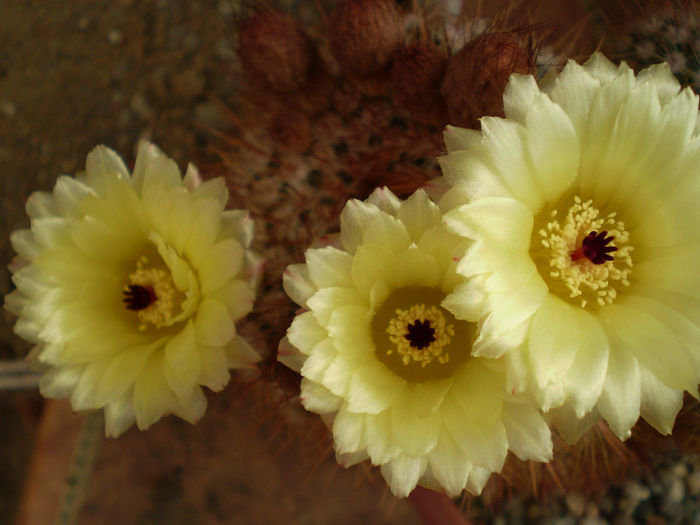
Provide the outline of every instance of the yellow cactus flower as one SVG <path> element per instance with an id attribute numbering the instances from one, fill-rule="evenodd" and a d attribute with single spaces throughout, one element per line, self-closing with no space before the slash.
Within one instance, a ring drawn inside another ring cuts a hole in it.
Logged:
<path id="1" fill-rule="evenodd" d="M 442 171 L 452 187 L 442 204 L 450 210 L 445 220 L 453 232 L 473 242 L 457 271 L 469 279 L 469 285 L 453 295 L 450 307 L 455 315 L 480 320 L 480 334 L 474 346 L 476 355 L 495 357 L 506 356 L 509 392 L 533 391 L 543 410 L 554 409 L 563 433 L 573 439 L 600 414 L 620 439 L 626 439 L 640 415 L 660 432 L 671 433 L 685 390 L 697 396 L 700 367 L 700 279 L 696 271 L 700 260 L 700 169 L 700 139 L 697 133 L 698 97 L 689 89 L 682 89 L 666 64 L 652 66 L 636 75 L 624 62 L 617 67 L 598 53 L 581 66 L 571 60 L 558 75 L 544 80 L 540 88 L 532 76 L 512 75 L 504 96 L 505 118 L 483 117 L 481 132 L 448 127 L 445 136 L 448 154 L 441 158 Z M 577 422 L 586 415 L 587 426 Z"/>
<path id="2" fill-rule="evenodd" d="M 548 427 L 536 407 L 525 395 L 514 396 L 506 392 L 503 360 L 470 356 L 476 325 L 454 316 L 445 306 L 451 294 L 467 280 L 455 271 L 467 244 L 444 227 L 440 210 L 421 189 L 403 202 L 386 189 L 378 189 L 365 201 L 349 200 L 341 215 L 341 230 L 335 246 L 307 249 L 305 264 L 290 265 L 284 275 L 284 290 L 304 310 L 295 317 L 279 350 L 278 359 L 302 374 L 301 397 L 305 409 L 322 415 L 332 429 L 338 461 L 345 466 L 367 459 L 380 468 L 394 495 L 405 498 L 418 483 L 455 496 L 465 489 L 479 494 L 491 473 L 500 471 L 509 448 L 521 458 L 548 461 L 551 457 L 551 439 Z"/>
<path id="3" fill-rule="evenodd" d="M 16 290 L 6 296 L 5 307 L 18 316 L 14 331 L 35 345 L 29 357 L 30 364 L 44 372 L 39 383 L 42 394 L 52 398 L 69 398 L 75 410 L 105 409 L 106 435 L 118 436 L 135 421 L 140 429 L 146 429 L 168 411 L 192 423 L 203 415 L 207 402 L 200 386 L 220 391 L 229 380 L 229 368 L 250 367 L 259 359 L 256 353 L 236 332 L 234 322 L 251 310 L 259 266 L 256 256 L 248 250 L 254 227 L 245 210 L 224 210 L 229 195 L 222 179 L 201 182 L 197 170 L 190 164 L 183 180 L 176 164 L 152 144 L 140 143 L 133 176 L 116 153 L 100 145 L 87 156 L 85 172 L 75 177 L 60 176 L 52 193 L 34 192 L 25 205 L 32 225 L 11 235 L 12 244 L 18 254 L 11 267 Z"/>

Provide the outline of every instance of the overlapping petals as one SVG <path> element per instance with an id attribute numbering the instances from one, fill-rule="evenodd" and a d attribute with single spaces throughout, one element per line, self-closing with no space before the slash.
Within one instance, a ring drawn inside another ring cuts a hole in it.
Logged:
<path id="1" fill-rule="evenodd" d="M 469 279 L 469 286 L 456 293 L 450 306 L 455 312 L 480 317 L 481 335 L 474 348 L 480 355 L 506 356 L 509 389 L 519 392 L 532 391 L 544 410 L 562 406 L 579 417 L 600 414 L 620 438 L 626 438 L 640 415 L 660 432 L 670 433 L 685 390 L 696 396 L 700 370 L 700 280 L 697 275 L 700 250 L 699 166 L 700 142 L 695 132 L 699 98 L 689 89 L 681 89 L 667 65 L 652 66 L 636 76 L 626 64 L 616 66 L 597 53 L 583 65 L 570 61 L 558 76 L 540 88 L 531 76 L 513 75 L 504 94 L 505 118 L 483 117 L 481 132 L 448 127 L 445 136 L 448 153 L 440 161 L 451 187 L 441 204 L 452 209 L 445 217 L 450 230 L 473 243 L 457 271 Z M 554 418 L 575 425 L 576 418 Z M 563 428 L 567 436 L 581 433 Z M 589 425 L 596 417 L 585 417 Z"/>
<path id="2" fill-rule="evenodd" d="M 378 189 L 365 201 L 349 200 L 341 215 L 341 231 L 334 245 L 306 250 L 306 263 L 289 266 L 283 278 L 286 293 L 302 307 L 281 344 L 278 359 L 302 374 L 301 399 L 306 409 L 323 415 L 332 429 L 338 461 L 345 466 L 367 459 L 378 466 L 394 494 L 404 497 L 419 483 L 456 495 L 465 489 L 479 494 L 491 472 L 499 472 L 509 449 L 523 459 L 548 460 L 551 456 L 551 438 L 546 424 L 528 396 L 507 394 L 503 360 L 470 356 L 473 326 L 469 319 L 451 316 L 445 307 L 467 281 L 456 271 L 467 244 L 445 228 L 441 211 L 421 190 L 402 202 L 386 189 Z M 415 322 L 395 340 L 396 348 L 385 342 L 387 327 L 400 325 L 398 311 L 414 306 L 434 306 L 429 318 L 414 313 Z M 422 354 L 433 349 L 438 357 L 432 360 Z M 403 357 L 392 361 L 397 352 L 404 352 Z M 443 333 L 439 319 L 447 319 Z M 384 314 L 393 320 L 383 325 Z M 428 364 L 413 364 L 414 358 Z"/>
<path id="3" fill-rule="evenodd" d="M 229 380 L 229 368 L 251 367 L 258 359 L 256 352 L 236 333 L 235 322 L 251 310 L 260 264 L 249 248 L 254 227 L 245 210 L 223 210 L 229 197 L 222 178 L 202 182 L 191 164 L 183 180 L 176 164 L 153 145 L 140 143 L 133 175 L 113 151 L 100 145 L 88 155 L 85 172 L 77 177 L 60 176 L 52 193 L 36 192 L 29 197 L 26 208 L 32 227 L 12 233 L 12 243 L 18 254 L 11 267 L 16 290 L 6 297 L 5 306 L 18 316 L 15 332 L 36 345 L 29 358 L 31 364 L 44 372 L 39 385 L 44 396 L 58 398 L 69 397 L 75 410 L 105 409 L 107 435 L 117 436 L 135 421 L 143 430 L 169 411 L 193 423 L 203 414 L 207 404 L 201 386 L 220 391 Z"/>

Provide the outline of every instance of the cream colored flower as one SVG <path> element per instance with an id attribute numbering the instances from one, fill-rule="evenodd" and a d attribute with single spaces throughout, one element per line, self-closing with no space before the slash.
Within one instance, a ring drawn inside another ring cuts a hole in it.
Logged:
<path id="1" fill-rule="evenodd" d="M 442 306 L 453 290 L 466 280 L 454 270 L 467 244 L 444 228 L 440 211 L 421 190 L 402 203 L 387 189 L 376 190 L 366 202 L 350 200 L 342 212 L 338 245 L 306 250 L 306 264 L 291 265 L 284 274 L 285 291 L 305 310 L 296 316 L 280 349 L 279 360 L 302 373 L 301 398 L 305 409 L 321 414 L 332 428 L 339 463 L 349 465 L 369 458 L 374 465 L 378 464 L 394 495 L 405 497 L 418 483 L 443 490 L 453 496 L 465 489 L 478 494 L 491 473 L 500 471 L 509 448 L 519 457 L 545 461 L 551 458 L 550 431 L 535 407 L 525 396 L 506 395 L 503 360 L 469 356 L 476 325 L 456 318 Z"/>
<path id="2" fill-rule="evenodd" d="M 481 132 L 450 128 L 444 134 L 449 153 L 440 160 L 445 176 L 453 186 L 442 205 L 456 208 L 445 217 L 453 232 L 475 241 L 457 271 L 471 280 L 455 293 L 447 305 L 457 316 L 480 321 L 481 333 L 474 346 L 476 355 L 497 357 L 507 354 L 509 392 L 532 390 L 545 410 L 565 404 L 557 416 L 563 430 L 575 439 L 577 420 L 593 410 L 601 415 L 620 438 L 626 438 L 640 415 L 662 433 L 670 433 L 685 390 L 697 396 L 700 362 L 700 139 L 695 131 L 699 98 L 689 89 L 682 90 L 666 65 L 652 66 L 636 76 L 625 63 L 617 67 L 597 53 L 583 67 L 570 60 L 561 73 L 540 89 L 531 76 L 513 75 L 504 96 L 506 118 L 483 117 Z"/>
<path id="3" fill-rule="evenodd" d="M 32 228 L 13 232 L 11 240 L 18 255 L 11 268 L 17 289 L 6 297 L 6 307 L 19 317 L 14 331 L 36 345 L 28 360 L 44 372 L 39 386 L 45 397 L 69 398 L 75 410 L 105 409 L 107 435 L 117 436 L 134 422 L 143 430 L 169 411 L 193 423 L 204 413 L 207 402 L 200 386 L 220 391 L 229 380 L 229 368 L 250 367 L 259 357 L 237 333 L 233 323 L 251 310 L 258 264 L 249 250 L 254 225 L 243 210 L 224 211 L 228 194 L 222 178 L 202 182 L 191 164 L 183 180 L 176 164 L 153 145 L 140 143 L 133 176 L 113 151 L 100 145 L 87 156 L 85 173 L 75 177 L 61 176 L 52 193 L 34 192 L 26 205 Z"/>

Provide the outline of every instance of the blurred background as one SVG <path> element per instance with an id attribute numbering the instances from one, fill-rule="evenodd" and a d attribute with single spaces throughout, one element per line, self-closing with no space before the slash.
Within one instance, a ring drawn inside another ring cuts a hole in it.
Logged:
<path id="1" fill-rule="evenodd" d="M 168 416 L 144 433 L 132 428 L 118 439 L 104 439 L 100 415 L 73 415 L 65 402 L 44 402 L 35 390 L 0 391 L 0 523 L 37 524 L 61 523 L 100 524 L 331 524 L 382 523 L 411 525 L 422 523 L 409 502 L 393 498 L 377 475 L 364 465 L 342 470 L 333 460 L 331 447 L 319 421 L 289 403 L 283 393 L 267 390 L 247 374 L 236 374 L 223 393 L 209 396 L 210 408 L 196 427 Z M 10 231 L 29 225 L 23 207 L 31 191 L 51 189 L 58 175 L 80 172 L 88 151 L 102 143 L 121 153 L 128 164 L 133 163 L 136 143 L 141 139 L 152 140 L 183 168 L 191 161 L 209 175 L 221 174 L 220 159 L 211 145 L 219 143 L 215 132 L 231 130 L 230 108 L 239 106 L 240 70 L 234 47 L 234 20 L 241 8 L 235 0 L 133 0 L 50 2 L 39 0 L 0 0 L 0 259 L 6 266 L 14 255 L 8 239 Z M 700 467 L 696 457 L 676 451 L 591 496 L 573 492 L 555 492 L 541 499 L 512 493 L 488 511 L 478 499 L 466 498 L 460 502 L 467 514 L 488 523 L 626 524 L 631 523 L 700 523 Z M 632 34 L 600 39 L 602 24 L 616 16 L 582 1 L 556 2 L 543 1 L 538 23 L 551 29 L 562 49 L 566 38 L 575 38 L 589 51 L 617 40 L 616 56 L 650 46 Z M 13 317 L 2 309 L 0 316 L 0 360 L 23 359 L 30 346 L 12 334 Z M 311 27 L 323 19 L 319 6 L 330 12 L 333 1 L 289 0 L 274 4 L 290 12 L 303 25 Z M 446 17 L 456 17 L 462 2 L 447 0 L 439 5 Z M 0 295 L 12 290 L 8 271 L 0 271 Z M 557 63 L 557 48 L 541 47 L 543 60 Z M 684 43 L 665 50 L 688 57 Z M 685 71 L 689 83 L 695 79 L 686 63 L 675 68 Z M 402 1 L 403 9 L 414 9 L 420 2 Z M 665 59 L 655 47 L 649 59 Z M 246 7 L 269 4 L 251 0 Z"/>

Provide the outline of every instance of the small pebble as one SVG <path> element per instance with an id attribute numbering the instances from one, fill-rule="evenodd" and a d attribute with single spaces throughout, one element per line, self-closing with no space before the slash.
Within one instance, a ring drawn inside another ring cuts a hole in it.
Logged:
<path id="1" fill-rule="evenodd" d="M 597 516 L 590 516 L 588 517 L 584 517 L 580 522 L 581 525 L 608 525 L 608 522 L 604 519 L 601 518 Z"/>
<path id="2" fill-rule="evenodd" d="M 3 115 L 8 118 L 12 118 L 16 115 L 17 111 L 17 107 L 13 102 L 9 101 L 4 101 L 0 106 Z"/>
<path id="3" fill-rule="evenodd" d="M 130 102 L 130 106 L 132 110 L 138 117 L 145 119 L 150 119 L 153 115 L 153 111 L 151 107 L 148 102 L 143 95 L 139 93 L 135 93 L 132 97 Z"/>
<path id="4" fill-rule="evenodd" d="M 189 52 L 196 52 L 199 47 L 200 42 L 198 37 L 194 34 L 188 33 L 183 40 L 182 44 L 184 49 Z"/>
<path id="5" fill-rule="evenodd" d="M 224 116 L 219 106 L 211 103 L 200 103 L 195 107 L 194 114 L 194 120 L 199 123 L 211 128 L 220 129 L 225 122 Z"/>
<path id="6" fill-rule="evenodd" d="M 679 478 L 685 478 L 688 474 L 688 469 L 687 465 L 683 462 L 679 462 L 671 468 L 671 473 L 675 476 Z"/>
<path id="7" fill-rule="evenodd" d="M 185 101 L 189 102 L 195 99 L 204 91 L 206 80 L 198 70 L 190 69 L 173 77 L 173 86 L 175 90 Z"/>
<path id="8" fill-rule="evenodd" d="M 117 29 L 113 29 L 109 31 L 108 36 L 108 40 L 110 44 L 115 45 L 119 44 L 121 43 L 123 39 L 123 35 L 121 31 Z"/>
<path id="9" fill-rule="evenodd" d="M 622 515 L 618 515 L 613 519 L 612 524 L 613 525 L 636 525 L 635 520 L 630 516 Z"/>
<path id="10" fill-rule="evenodd" d="M 567 494 L 565 498 L 567 507 L 572 514 L 577 517 L 582 516 L 584 512 L 586 503 L 584 496 L 579 493 L 571 493 Z"/>
<path id="11" fill-rule="evenodd" d="M 237 55 L 229 40 L 226 38 L 221 38 L 215 43 L 214 48 L 214 52 L 217 57 L 222 60 L 227 61 L 234 61 L 238 60 Z"/>
<path id="12" fill-rule="evenodd" d="M 667 497 L 671 502 L 676 503 L 681 502 L 685 496 L 685 489 L 683 481 L 679 478 L 675 478 L 672 482 L 670 488 L 668 492 Z"/>
<path id="13" fill-rule="evenodd" d="M 636 502 L 642 501 L 650 497 L 651 494 L 650 489 L 640 483 L 635 481 L 627 484 L 625 488 L 625 494 L 627 498 Z"/>
<path id="14" fill-rule="evenodd" d="M 611 496 L 606 494 L 600 500 L 598 504 L 600 511 L 607 515 L 611 515 L 614 511 L 615 507 L 615 503 Z"/>
<path id="15" fill-rule="evenodd" d="M 700 470 L 696 470 L 687 477 L 686 482 L 688 487 L 688 491 L 690 495 L 696 495 L 700 493 Z"/>
<path id="16" fill-rule="evenodd" d="M 234 7 L 232 2 L 224 0 L 217 2 L 217 11 L 222 17 L 226 18 L 230 17 L 234 15 Z"/>

